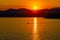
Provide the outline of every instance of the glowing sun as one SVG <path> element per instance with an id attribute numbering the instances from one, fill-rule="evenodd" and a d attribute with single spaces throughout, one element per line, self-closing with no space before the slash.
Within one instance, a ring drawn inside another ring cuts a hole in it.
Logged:
<path id="1" fill-rule="evenodd" d="M 34 10 L 37 10 L 37 8 L 38 7 L 34 6 Z"/>
<path id="2" fill-rule="evenodd" d="M 33 6 L 33 10 L 39 10 L 39 6 Z"/>

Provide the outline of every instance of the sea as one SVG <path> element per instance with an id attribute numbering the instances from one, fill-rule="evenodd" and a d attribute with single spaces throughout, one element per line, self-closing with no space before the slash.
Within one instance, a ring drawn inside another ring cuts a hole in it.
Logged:
<path id="1" fill-rule="evenodd" d="M 3 17 L 5 18 L 0 18 L 0 40 L 60 40 L 60 19 L 51 19 L 40 17 L 5 17 L 7 18 Z"/>

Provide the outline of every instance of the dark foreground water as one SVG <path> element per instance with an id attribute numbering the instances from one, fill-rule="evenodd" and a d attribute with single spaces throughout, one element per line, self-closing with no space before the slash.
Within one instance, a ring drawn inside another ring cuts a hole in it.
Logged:
<path id="1" fill-rule="evenodd" d="M 0 18 L 0 40 L 60 40 L 60 19 L 51 19 L 39 18 L 33 19 L 35 18 Z M 36 22 L 37 23 L 34 23 L 34 19 Z M 37 26 L 34 26 L 35 25 Z"/>

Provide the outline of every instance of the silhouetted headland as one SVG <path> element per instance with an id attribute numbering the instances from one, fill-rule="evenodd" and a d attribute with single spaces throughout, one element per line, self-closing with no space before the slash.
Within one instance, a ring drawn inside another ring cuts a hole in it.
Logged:
<path id="1" fill-rule="evenodd" d="M 60 7 L 54 7 L 56 8 L 47 9 L 37 10 L 37 12 L 33 11 L 35 10 L 24 9 L 26 8 L 14 9 L 9 9 L 4 11 L 0 11 L 0 17 L 38 17 L 51 18 L 60 18 Z"/>

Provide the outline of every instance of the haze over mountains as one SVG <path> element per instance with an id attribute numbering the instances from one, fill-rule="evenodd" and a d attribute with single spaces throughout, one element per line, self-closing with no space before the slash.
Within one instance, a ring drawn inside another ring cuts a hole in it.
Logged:
<path id="1" fill-rule="evenodd" d="M 52 18 L 60 18 L 60 7 L 54 7 L 56 8 L 46 9 L 38 10 L 36 11 L 23 8 L 17 9 L 9 9 L 4 11 L 0 11 L 0 17 L 39 17 Z"/>

